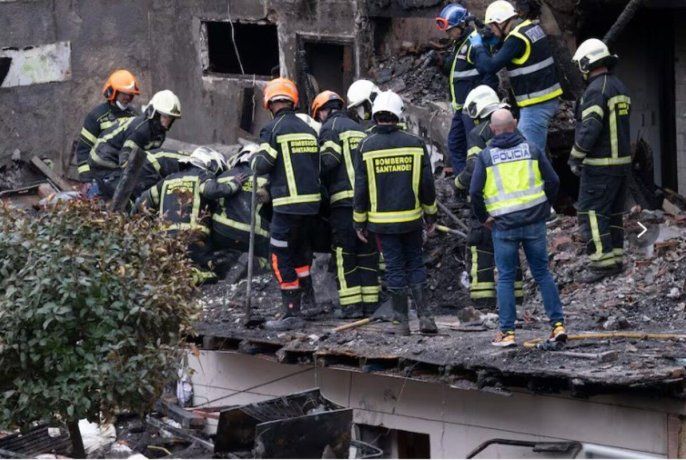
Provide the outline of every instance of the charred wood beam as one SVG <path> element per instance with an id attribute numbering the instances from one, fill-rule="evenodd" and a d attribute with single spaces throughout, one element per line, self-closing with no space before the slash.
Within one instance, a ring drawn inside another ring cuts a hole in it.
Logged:
<path id="1" fill-rule="evenodd" d="M 610 47 L 629 23 L 636 13 L 641 7 L 643 3 L 643 0 L 630 0 L 620 15 L 604 37 L 603 41 Z"/>

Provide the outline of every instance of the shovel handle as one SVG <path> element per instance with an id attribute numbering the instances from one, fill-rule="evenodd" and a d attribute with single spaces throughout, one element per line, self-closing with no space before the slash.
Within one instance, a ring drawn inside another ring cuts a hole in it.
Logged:
<path id="1" fill-rule="evenodd" d="M 332 330 L 332 332 L 337 332 L 362 326 L 367 324 L 371 322 L 373 318 L 366 318 L 354 322 L 345 324 L 337 327 Z"/>

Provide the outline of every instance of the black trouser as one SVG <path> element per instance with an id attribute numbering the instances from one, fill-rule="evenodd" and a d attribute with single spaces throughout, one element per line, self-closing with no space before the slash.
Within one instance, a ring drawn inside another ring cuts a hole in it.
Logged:
<path id="1" fill-rule="evenodd" d="M 493 300 L 494 305 L 496 302 L 496 292 L 494 271 L 495 267 L 494 251 L 491 232 L 477 221 L 472 220 L 467 242 L 468 243 L 470 283 L 470 299 L 475 300 L 484 299 Z M 515 297 L 519 304 L 523 298 L 523 276 L 520 262 L 516 272 L 515 283 Z"/>
<path id="2" fill-rule="evenodd" d="M 380 290 L 378 273 L 379 259 L 375 237 L 372 233 L 367 236 L 368 243 L 361 242 L 357 236 L 353 227 L 352 212 L 352 207 L 335 207 L 331 209 L 330 220 L 332 231 L 332 248 L 336 263 L 336 279 L 338 287 L 339 299 L 341 307 L 362 303 L 367 304 L 374 304 L 378 303 Z"/>
<path id="3" fill-rule="evenodd" d="M 249 232 L 239 238 L 234 236 L 226 235 L 213 229 L 212 234 L 212 243 L 214 251 L 223 251 L 221 250 L 235 251 L 247 253 L 249 252 Z M 255 240 L 254 251 L 255 257 L 264 258 L 268 258 L 269 252 L 269 240 L 263 236 L 255 234 Z"/>
<path id="4" fill-rule="evenodd" d="M 598 170 L 599 168 L 584 167 L 582 171 L 578 203 L 578 218 L 581 234 L 586 243 L 587 252 L 590 256 L 590 268 L 598 270 L 607 269 L 623 263 L 623 249 L 624 239 L 623 216 L 625 210 L 626 188 L 626 175 L 622 173 L 626 168 L 614 166 L 617 170 L 615 174 L 608 174 Z"/>
<path id="5" fill-rule="evenodd" d="M 280 287 L 285 290 L 296 289 L 300 287 L 299 278 L 310 276 L 310 269 L 313 255 L 312 250 L 312 231 L 317 215 L 297 215 L 274 212 L 270 228 L 270 240 L 271 264 Z"/>

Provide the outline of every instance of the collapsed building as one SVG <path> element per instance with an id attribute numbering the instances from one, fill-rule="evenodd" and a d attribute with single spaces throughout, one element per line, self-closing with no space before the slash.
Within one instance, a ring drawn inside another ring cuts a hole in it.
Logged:
<path id="1" fill-rule="evenodd" d="M 201 351 L 190 357 L 195 406 L 221 414 L 240 405 L 315 388 L 339 407 L 352 408 L 357 440 L 383 448 L 384 454 L 399 457 L 462 457 L 490 440 L 583 443 L 587 455 L 686 456 L 685 362 L 683 260 L 683 216 L 677 207 L 669 215 L 641 216 L 642 222 L 654 218 L 654 228 L 670 230 L 649 245 L 657 253 L 648 255 L 637 243 L 628 273 L 584 295 L 572 277 L 581 253 L 578 242 L 565 239 L 574 227 L 568 217 L 554 227 L 555 270 L 562 283 L 574 330 L 607 332 L 599 340 L 581 340 L 563 351 L 489 349 L 492 316 L 462 308 L 466 291 L 458 285 L 463 266 L 459 241 L 442 235 L 431 255 L 435 275 L 431 279 L 441 334 L 433 339 L 417 335 L 401 340 L 388 339 L 370 327 L 331 335 L 331 330 L 342 323 L 331 320 L 327 310 L 301 333 L 274 334 L 243 326 L 240 263 L 232 280 L 204 292 L 206 311 L 195 340 Z M 278 73 L 295 79 L 301 90 L 304 108 L 320 88 L 342 93 L 355 78 L 368 77 L 405 96 L 409 129 L 425 137 L 437 154 L 444 153 L 450 118 L 446 81 L 432 58 L 448 51 L 432 20 L 443 2 L 439 0 L 82 0 L 67 2 L 0 0 L 0 141 L 0 172 L 36 155 L 52 161 L 54 168 L 68 176 L 74 174 L 72 148 L 86 111 L 100 100 L 101 83 L 114 68 L 130 68 L 140 77 L 143 102 L 159 89 L 170 88 L 182 99 L 183 116 L 170 135 L 191 144 L 231 144 L 255 137 L 269 116 L 261 107 L 263 83 Z M 686 3 L 679 0 L 654 0 L 646 4 L 613 45 L 622 60 L 617 71 L 632 92 L 632 132 L 646 144 L 643 167 L 659 188 L 686 190 L 686 88 L 684 74 Z M 621 0 L 547 0 L 544 24 L 556 41 L 558 61 L 584 39 L 605 34 L 627 3 Z M 577 76 L 559 62 L 565 77 L 566 101 L 551 131 L 551 147 L 560 173 L 573 189 L 576 180 L 563 170 L 573 131 L 573 103 Z M 540 300 L 531 297 L 520 319 L 526 340 L 542 335 Z M 542 455 L 570 453 L 509 444 L 484 451 L 489 456 Z M 256 279 L 258 311 L 267 316 L 273 311 L 270 295 L 271 277 L 266 273 Z M 327 260 L 320 260 L 320 304 L 334 303 L 335 290 L 324 274 Z M 464 0 L 473 13 L 482 15 L 488 0 Z M 670 333 L 666 339 L 647 334 Z"/>

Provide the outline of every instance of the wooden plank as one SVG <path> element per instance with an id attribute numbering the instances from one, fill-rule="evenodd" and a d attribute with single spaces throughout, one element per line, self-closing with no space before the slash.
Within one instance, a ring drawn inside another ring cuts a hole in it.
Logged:
<path id="1" fill-rule="evenodd" d="M 36 156 L 31 157 L 31 163 L 42 173 L 50 180 L 53 185 L 59 189 L 59 191 L 69 191 L 73 190 L 69 183 L 63 179 L 42 160 Z"/>

